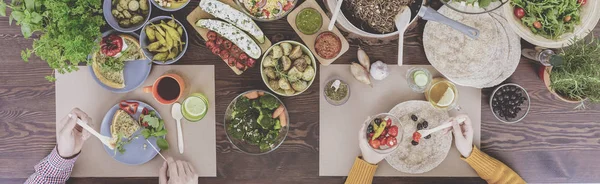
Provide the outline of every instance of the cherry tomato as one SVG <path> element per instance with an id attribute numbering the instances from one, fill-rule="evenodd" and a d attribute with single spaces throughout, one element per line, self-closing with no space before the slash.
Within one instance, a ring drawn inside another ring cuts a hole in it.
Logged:
<path id="1" fill-rule="evenodd" d="M 236 66 L 236 68 L 243 71 L 244 70 L 246 66 L 241 62 L 238 61 L 235 66 Z"/>
<path id="2" fill-rule="evenodd" d="M 396 137 L 398 134 L 398 127 L 394 125 L 395 126 L 391 126 L 388 131 L 388 134 L 392 137 Z"/>
<path id="3" fill-rule="evenodd" d="M 537 29 L 541 29 L 542 27 L 542 25 L 540 21 L 535 21 L 537 22 L 534 22 L 533 26 Z"/>
<path id="4" fill-rule="evenodd" d="M 587 2 L 587 0 L 577 0 L 578 3 L 582 6 L 586 4 Z"/>
<path id="5" fill-rule="evenodd" d="M 256 62 L 256 60 L 252 58 L 248 58 L 247 62 L 246 63 L 247 66 L 250 67 L 254 67 L 254 66 Z"/>
<path id="6" fill-rule="evenodd" d="M 213 47 L 211 50 L 213 54 L 218 55 L 219 55 L 219 54 L 221 51 L 222 50 L 218 47 Z"/>
<path id="7" fill-rule="evenodd" d="M 214 41 L 208 41 L 207 40 L 206 45 L 208 49 L 212 49 L 212 48 L 216 47 L 216 45 Z"/>
<path id="8" fill-rule="evenodd" d="M 149 126 L 147 122 L 143 122 L 142 125 L 144 127 L 148 127 Z"/>
<path id="9" fill-rule="evenodd" d="M 570 21 L 572 17 L 571 16 L 567 16 L 565 17 L 564 18 L 564 22 L 569 22 Z"/>
<path id="10" fill-rule="evenodd" d="M 388 139 L 389 138 L 385 137 L 381 140 L 380 141 L 381 146 L 382 145 L 386 145 L 388 140 Z"/>
<path id="11" fill-rule="evenodd" d="M 367 135 L 368 139 L 371 139 L 373 137 L 374 133 L 368 133 Z"/>
<path id="12" fill-rule="evenodd" d="M 396 145 L 397 143 L 397 139 L 395 137 L 391 137 L 387 139 L 387 143 L 386 144 L 390 147 L 392 147 Z"/>
<path id="13" fill-rule="evenodd" d="M 392 123 L 392 120 L 388 118 L 386 121 L 386 127 L 390 127 Z"/>
<path id="14" fill-rule="evenodd" d="M 207 34 L 207 37 L 209 41 L 213 41 L 218 37 L 217 33 L 213 31 L 209 31 Z"/>
<path id="15" fill-rule="evenodd" d="M 381 144 L 379 140 L 375 139 L 377 140 L 370 140 L 369 142 L 370 146 L 376 149 L 379 149 Z"/>
<path id="16" fill-rule="evenodd" d="M 227 58 L 225 59 L 224 59 L 228 64 L 230 67 L 234 67 L 236 64 L 236 60 L 235 59 L 231 59 L 231 60 Z"/>
<path id="17" fill-rule="evenodd" d="M 232 46 L 233 45 L 231 41 L 227 40 L 226 39 L 223 43 L 223 47 L 226 49 L 230 49 Z"/>
<path id="18" fill-rule="evenodd" d="M 234 45 L 233 45 L 230 50 L 231 50 L 231 53 L 235 55 L 239 54 L 241 51 L 238 46 Z"/>
<path id="19" fill-rule="evenodd" d="M 101 43 L 101 53 L 107 56 L 114 56 L 121 52 L 123 45 L 123 39 L 119 36 L 115 34 L 111 34 L 111 35 L 102 38 Z"/>
<path id="20" fill-rule="evenodd" d="M 223 60 L 228 59 L 230 55 L 229 52 L 230 51 L 225 50 L 221 50 L 219 54 L 218 54 Z"/>
<path id="21" fill-rule="evenodd" d="M 148 115 L 149 114 L 149 110 L 148 109 L 144 107 L 141 113 L 144 115 Z"/>
<path id="22" fill-rule="evenodd" d="M 514 9 L 514 13 L 516 17 L 520 19 L 524 17 L 525 15 L 525 10 L 523 8 L 517 7 Z"/>
<path id="23" fill-rule="evenodd" d="M 216 45 L 221 45 L 223 42 L 224 41 L 222 37 L 217 37 L 215 41 Z"/>
<path id="24" fill-rule="evenodd" d="M 243 53 L 241 53 L 238 58 L 239 58 L 239 59 L 244 61 L 248 59 L 248 58 L 247 54 Z"/>

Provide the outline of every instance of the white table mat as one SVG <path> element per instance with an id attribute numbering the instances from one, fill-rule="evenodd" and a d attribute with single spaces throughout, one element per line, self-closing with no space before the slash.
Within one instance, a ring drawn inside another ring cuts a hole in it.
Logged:
<path id="1" fill-rule="evenodd" d="M 387 65 L 390 69 L 390 76 L 381 81 L 373 81 L 373 88 L 361 83 L 352 76 L 349 65 L 334 64 L 329 66 L 320 67 L 320 121 L 319 176 L 347 176 L 356 157 L 360 155 L 357 133 L 366 117 L 380 113 L 387 112 L 399 103 L 410 100 L 425 100 L 424 94 L 413 92 L 409 87 L 405 78 L 407 70 L 417 65 L 406 66 Z M 452 147 L 446 159 L 436 168 L 431 171 L 421 174 L 407 174 L 396 170 L 384 160 L 379 165 L 376 176 L 403 176 L 426 177 L 477 177 L 476 172 L 465 162 L 460 159 L 460 153 L 456 150 L 453 139 Z M 472 120 L 474 131 L 474 142 L 478 147 L 480 143 L 481 121 L 481 89 L 457 86 L 459 93 L 459 106 L 463 109 L 459 112 L 467 114 Z M 351 96 L 347 103 L 341 106 L 330 105 L 325 99 L 323 93 L 324 87 L 329 80 L 336 78 L 341 79 L 349 83 Z M 441 76 L 434 68 L 428 65 L 420 66 L 429 70 L 434 77 Z M 455 109 L 450 112 L 451 116 L 456 114 Z"/>

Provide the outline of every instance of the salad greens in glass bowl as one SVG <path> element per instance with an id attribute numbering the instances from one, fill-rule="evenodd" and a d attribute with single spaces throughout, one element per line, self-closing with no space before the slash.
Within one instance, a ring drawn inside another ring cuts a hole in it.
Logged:
<path id="1" fill-rule="evenodd" d="M 448 6 L 451 9 L 455 10 L 455 11 L 467 14 L 478 14 L 487 13 L 495 10 L 507 3 L 510 0 L 441 0 L 441 2 Z"/>
<path id="2" fill-rule="evenodd" d="M 225 113 L 224 127 L 229 141 L 237 148 L 243 152 L 254 155 L 266 154 L 278 148 L 284 141 L 289 129 L 289 116 L 284 105 L 276 96 L 269 92 L 261 90 L 251 90 L 238 95 L 229 105 Z"/>

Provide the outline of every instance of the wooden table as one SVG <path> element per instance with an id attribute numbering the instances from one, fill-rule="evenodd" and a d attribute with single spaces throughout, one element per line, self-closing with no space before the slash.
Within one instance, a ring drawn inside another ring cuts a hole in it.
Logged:
<path id="1" fill-rule="evenodd" d="M 517 71 L 507 80 L 522 85 L 531 95 L 532 108 L 530 114 L 520 123 L 509 125 L 497 121 L 490 111 L 487 102 L 492 89 L 482 90 L 482 150 L 507 164 L 519 173 L 528 182 L 600 182 L 600 131 L 600 107 L 594 105 L 583 111 L 573 110 L 574 104 L 565 103 L 550 94 L 534 72 L 534 65 L 523 57 Z M 44 61 L 34 57 L 28 64 L 20 59 L 20 50 L 31 47 L 32 40 L 23 38 L 19 26 L 8 26 L 8 17 L 0 17 L 0 183 L 22 183 L 33 171 L 33 166 L 48 154 L 55 145 L 55 102 L 55 93 L 54 84 L 43 79 L 52 72 Z M 249 156 L 234 149 L 227 139 L 221 120 L 217 122 L 217 178 L 199 178 L 202 183 L 343 183 L 344 177 L 318 177 L 319 141 L 319 80 L 314 84 L 304 93 L 295 97 L 283 98 L 292 119 L 290 131 L 284 144 L 274 152 L 261 156 Z M 217 117 L 223 117 L 227 104 L 239 93 L 252 89 L 268 89 L 261 80 L 258 68 L 254 68 L 239 76 L 235 75 L 222 61 L 204 46 L 204 42 L 186 21 L 182 21 L 190 33 L 190 45 L 186 54 L 177 64 L 188 65 L 194 64 L 215 65 L 217 97 L 216 108 Z M 370 56 L 373 61 L 381 60 L 391 64 L 396 64 L 397 45 L 367 46 L 352 40 L 350 50 L 335 63 L 348 63 L 355 60 L 358 46 L 362 47 Z M 405 38 L 404 62 L 411 64 L 428 64 L 422 45 L 422 34 L 425 21 L 419 21 L 417 28 L 406 33 Z M 271 23 L 258 23 L 273 42 L 282 39 L 301 41 L 284 18 Z M 480 178 L 407 178 L 375 178 L 374 183 L 485 183 Z M 158 178 L 72 178 L 69 183 L 156 183 Z M 185 8 L 174 14 L 177 19 L 182 20 L 196 7 L 199 1 L 195 0 Z M 153 16 L 169 14 L 159 11 L 153 11 Z M 600 34 L 600 25 L 593 31 Z M 524 48 L 532 46 L 523 41 Z"/>

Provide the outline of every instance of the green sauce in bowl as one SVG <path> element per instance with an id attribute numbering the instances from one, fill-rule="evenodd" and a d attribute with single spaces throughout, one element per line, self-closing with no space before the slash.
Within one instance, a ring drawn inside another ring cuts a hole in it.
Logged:
<path id="1" fill-rule="evenodd" d="M 323 22 L 321 14 L 316 10 L 313 8 L 305 8 L 300 11 L 297 15 L 295 21 L 297 29 L 301 32 L 307 35 L 311 35 L 317 33 L 320 29 L 322 26 L 322 22 Z"/>

